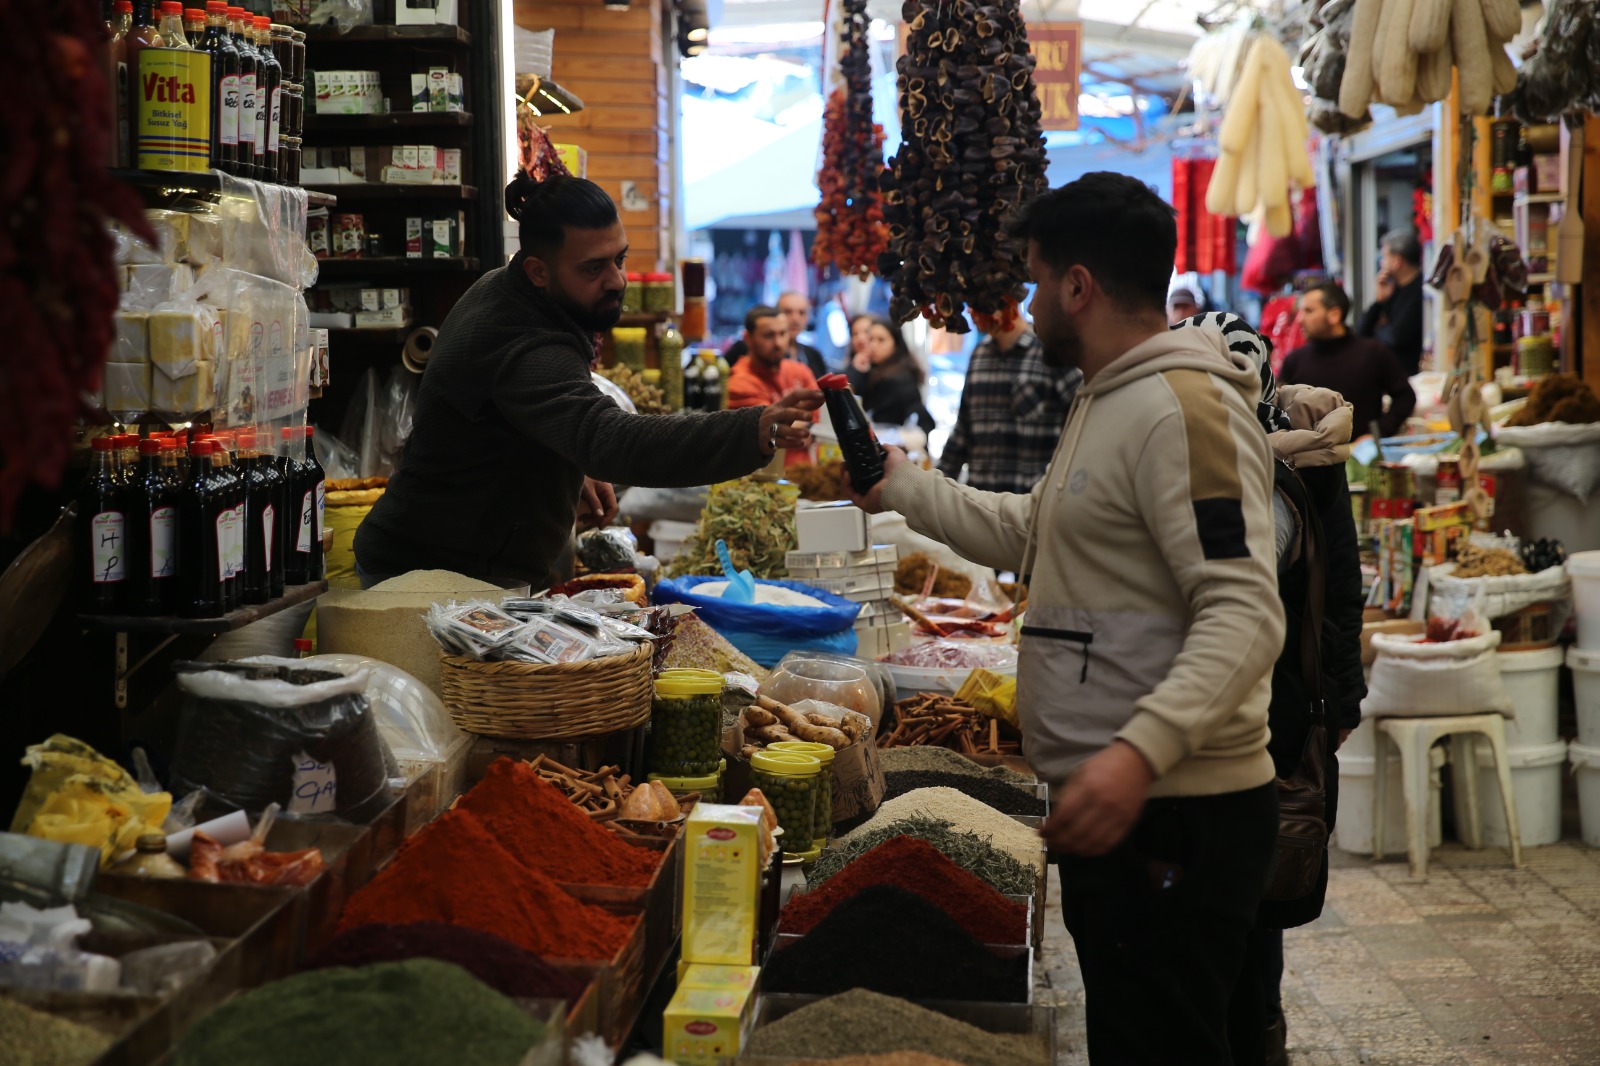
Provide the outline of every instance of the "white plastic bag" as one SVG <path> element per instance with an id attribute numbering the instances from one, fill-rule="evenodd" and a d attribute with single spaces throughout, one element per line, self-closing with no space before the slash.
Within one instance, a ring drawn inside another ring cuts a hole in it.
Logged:
<path id="1" fill-rule="evenodd" d="M 1495 650 L 1501 642 L 1501 634 L 1491 630 L 1483 635 L 1452 641 L 1426 643 L 1422 638 L 1378 633 L 1371 640 L 1377 655 L 1372 666 L 1367 695 L 1361 706 L 1363 717 L 1387 716 L 1424 717 L 1463 715 L 1497 712 L 1514 718 L 1514 705 L 1503 685 Z"/>
<path id="2" fill-rule="evenodd" d="M 1503 427 L 1496 432 L 1496 439 L 1500 444 L 1514 446 L 1522 450 L 1533 480 L 1576 497 L 1580 503 L 1586 503 L 1589 495 L 1600 485 L 1600 424 L 1572 424 L 1552 422 L 1529 426 Z"/>
<path id="3" fill-rule="evenodd" d="M 321 665 L 352 675 L 364 669 L 368 676 L 365 693 L 381 735 L 397 760 L 440 762 L 463 734 L 457 728 L 439 697 L 425 685 L 398 667 L 367 657 L 349 654 L 320 654 L 299 661 L 309 665 Z"/>
<path id="4" fill-rule="evenodd" d="M 1493 577 L 1457 578 L 1451 576 L 1456 567 L 1453 563 L 1430 568 L 1429 577 L 1430 596 L 1428 606 L 1429 617 L 1459 617 L 1473 597 L 1483 596 L 1482 612 L 1488 619 L 1496 621 L 1533 605 L 1547 603 L 1560 605 L 1557 631 L 1563 625 L 1571 604 L 1572 592 L 1571 582 L 1564 566 L 1557 566 L 1535 573 Z"/>

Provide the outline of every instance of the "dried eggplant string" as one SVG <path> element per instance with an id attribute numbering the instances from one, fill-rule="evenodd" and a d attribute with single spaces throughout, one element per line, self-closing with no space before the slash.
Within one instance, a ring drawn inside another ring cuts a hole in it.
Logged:
<path id="1" fill-rule="evenodd" d="M 1026 285 L 1025 246 L 1007 231 L 1020 206 L 1047 186 L 1041 111 L 1032 74 L 1035 65 L 1017 0 L 980 5 L 972 0 L 906 0 L 901 13 L 909 28 L 907 51 L 897 64 L 903 145 L 880 177 L 890 248 L 879 260 L 879 273 L 892 283 L 891 316 L 902 323 L 919 315 L 952 332 L 967 332 L 965 312 L 969 306 L 984 328 L 1002 327 L 1014 321 Z"/>
<path id="2" fill-rule="evenodd" d="M 834 266 L 842 275 L 866 278 L 872 273 L 888 243 L 877 179 L 882 167 L 883 128 L 872 121 L 869 19 L 865 0 L 843 0 L 840 61 L 842 85 L 831 94 L 824 114 L 823 161 L 817 179 L 822 198 L 814 213 L 819 227 L 812 251 L 813 261 L 820 267 Z"/>

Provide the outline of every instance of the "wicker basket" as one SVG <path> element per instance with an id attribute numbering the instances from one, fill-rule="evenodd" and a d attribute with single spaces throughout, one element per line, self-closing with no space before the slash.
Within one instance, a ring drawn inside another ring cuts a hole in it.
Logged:
<path id="1" fill-rule="evenodd" d="M 441 655 L 442 698 L 456 725 L 466 732 L 488 736 L 535 740 L 583 738 L 639 727 L 649 719 L 652 705 L 652 648 L 642 643 L 633 653 L 566 664 L 544 665 L 510 661 L 482 662 L 458 656 Z"/>

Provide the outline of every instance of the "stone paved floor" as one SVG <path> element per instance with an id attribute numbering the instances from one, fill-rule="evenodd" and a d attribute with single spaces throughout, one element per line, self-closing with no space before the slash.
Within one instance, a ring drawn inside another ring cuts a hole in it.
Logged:
<path id="1" fill-rule="evenodd" d="M 1524 850 L 1525 868 L 1515 871 L 1504 848 L 1472 851 L 1451 843 L 1434 850 L 1426 882 L 1411 883 L 1404 856 L 1374 864 L 1364 857 L 1335 853 L 1325 913 L 1315 924 L 1287 933 L 1283 990 L 1292 1066 L 1487 1066 L 1493 1064 L 1600 1066 L 1600 853 L 1570 836 L 1561 844 Z M 1085 1065 L 1082 986 L 1073 949 L 1060 917 L 1058 882 L 1053 871 L 1043 963 L 1038 969 L 1039 1002 L 1058 1006 L 1058 1064 Z"/>

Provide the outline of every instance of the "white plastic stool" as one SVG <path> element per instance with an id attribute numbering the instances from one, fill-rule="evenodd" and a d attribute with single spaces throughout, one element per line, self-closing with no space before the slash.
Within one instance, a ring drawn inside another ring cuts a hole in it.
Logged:
<path id="1" fill-rule="evenodd" d="M 1415 879 L 1425 879 L 1429 852 L 1426 815 L 1429 792 L 1429 751 L 1437 740 L 1450 736 L 1453 750 L 1452 764 L 1470 771 L 1451 777 L 1464 794 L 1469 816 L 1465 834 L 1468 847 L 1482 847 L 1482 829 L 1478 803 L 1475 746 L 1480 737 L 1487 739 L 1493 759 L 1509 833 L 1513 867 L 1521 868 L 1520 840 L 1508 757 L 1503 716 L 1497 713 L 1436 717 L 1380 717 L 1374 722 L 1377 730 L 1390 736 L 1400 752 L 1411 876 Z M 1386 805 L 1388 745 L 1375 744 L 1373 859 L 1381 859 L 1384 851 L 1384 820 L 1381 815 Z"/>

